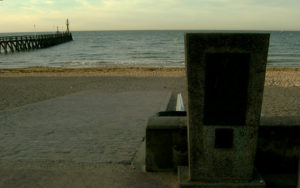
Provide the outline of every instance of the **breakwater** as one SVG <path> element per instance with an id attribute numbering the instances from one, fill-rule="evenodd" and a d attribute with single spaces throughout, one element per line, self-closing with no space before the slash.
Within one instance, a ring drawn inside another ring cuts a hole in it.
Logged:
<path id="1" fill-rule="evenodd" d="M 51 34 L 37 35 L 17 36 L 0 37 L 0 53 L 6 53 L 4 54 L 11 53 L 25 51 L 36 49 L 45 48 L 63 43 L 73 40 L 72 35 L 70 32 L 62 32 L 64 33 L 57 32 L 59 33 Z"/>

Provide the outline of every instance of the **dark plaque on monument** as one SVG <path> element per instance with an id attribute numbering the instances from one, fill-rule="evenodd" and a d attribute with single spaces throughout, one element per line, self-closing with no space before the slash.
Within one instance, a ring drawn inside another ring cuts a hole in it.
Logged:
<path id="1" fill-rule="evenodd" d="M 249 65 L 249 61 L 250 55 L 246 53 L 206 53 L 205 56 L 206 75 L 205 76 L 205 90 L 206 88 L 204 103 L 204 125 L 245 125 L 245 119 L 247 103 L 247 93 L 248 83 Z"/>

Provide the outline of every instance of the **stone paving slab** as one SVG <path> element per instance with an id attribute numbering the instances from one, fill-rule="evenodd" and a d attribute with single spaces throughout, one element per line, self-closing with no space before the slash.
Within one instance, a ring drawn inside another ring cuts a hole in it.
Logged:
<path id="1" fill-rule="evenodd" d="M 95 91 L 86 91 L 27 105 L 10 110 L 0 111 L 0 160 L 17 161 L 30 161 L 34 160 L 43 161 L 62 161 L 85 162 L 114 163 L 130 164 L 144 138 L 146 125 L 148 117 L 161 110 L 166 109 L 170 93 L 163 91 L 155 91 L 147 92 L 139 91 L 112 93 L 94 90 Z"/>

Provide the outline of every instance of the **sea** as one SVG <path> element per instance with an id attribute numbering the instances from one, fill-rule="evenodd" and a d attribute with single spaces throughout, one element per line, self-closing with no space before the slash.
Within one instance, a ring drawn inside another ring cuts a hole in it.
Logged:
<path id="1" fill-rule="evenodd" d="M 103 67 L 184 67 L 184 33 L 208 33 L 212 32 L 229 33 L 271 33 L 267 67 L 281 67 L 300 68 L 300 31 L 222 31 L 194 30 L 190 31 L 184 30 L 140 30 L 138 31 L 76 31 L 72 32 L 73 37 L 73 41 L 65 43 L 48 48 L 16 53 L 0 54 L 0 69 L 15 68 L 40 67 L 86 68 Z M 47 34 L 49 33 L 0 33 L 0 36 L 17 36 L 24 35 Z"/>

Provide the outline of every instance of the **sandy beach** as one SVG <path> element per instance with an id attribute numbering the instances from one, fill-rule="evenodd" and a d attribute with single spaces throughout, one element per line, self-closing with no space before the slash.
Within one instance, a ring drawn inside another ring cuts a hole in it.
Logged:
<path id="1" fill-rule="evenodd" d="M 185 102 L 187 99 L 186 89 L 185 70 L 182 68 L 97 68 L 75 69 L 53 68 L 28 68 L 24 69 L 0 69 L 0 83 L 2 92 L 0 94 L 0 110 L 9 109 L 43 100 L 57 97 L 86 90 L 100 89 L 104 91 L 109 91 L 114 92 L 138 90 L 144 91 L 157 90 L 169 90 L 176 93 L 182 92 Z M 299 116 L 300 112 L 299 108 L 300 104 L 300 68 L 269 68 L 266 73 L 265 86 L 262 111 L 266 116 Z"/>
<path id="2" fill-rule="evenodd" d="M 112 93 L 117 93 L 129 91 L 141 91 L 146 93 L 153 90 L 169 91 L 176 93 L 182 92 L 185 103 L 187 99 L 186 87 L 185 70 L 180 68 L 160 68 L 156 69 L 148 68 L 115 68 L 81 69 L 41 68 L 29 68 L 27 69 L 4 69 L 0 70 L 0 84 L 1 88 L 0 97 L 0 111 L 11 109 L 38 102 L 84 91 L 95 90 Z M 16 161 L 4 162 L 0 160 L 0 188 L 3 187 L 114 187 L 176 187 L 177 178 L 176 173 L 144 173 L 137 167 L 132 165 L 112 164 L 101 164 L 96 167 L 79 166 L 75 166 L 71 163 L 39 164 L 35 161 L 25 161 L 17 163 Z M 267 69 L 266 77 L 262 111 L 265 116 L 300 116 L 300 69 L 274 69 Z"/>

